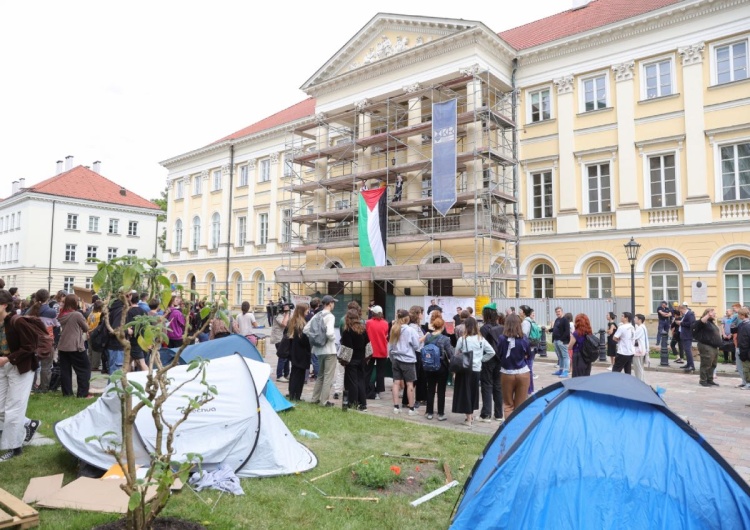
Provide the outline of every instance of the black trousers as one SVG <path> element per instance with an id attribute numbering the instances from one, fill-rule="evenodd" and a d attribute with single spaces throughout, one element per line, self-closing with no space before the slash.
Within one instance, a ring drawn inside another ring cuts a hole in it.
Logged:
<path id="1" fill-rule="evenodd" d="M 352 361 L 345 367 L 344 378 L 344 387 L 348 394 L 348 399 L 350 406 L 358 405 L 363 407 L 367 407 L 365 378 L 364 361 Z"/>
<path id="2" fill-rule="evenodd" d="M 615 363 L 612 370 L 614 372 L 623 372 L 623 371 L 627 374 L 631 374 L 631 370 L 633 357 L 632 355 L 622 355 L 618 353 L 615 358 Z"/>
<path id="3" fill-rule="evenodd" d="M 365 380 L 367 384 L 368 393 L 384 393 L 385 391 L 384 383 L 387 364 L 387 358 L 380 358 L 370 357 L 368 361 L 365 373 Z M 373 388 L 369 388 L 373 370 L 376 370 L 376 379 Z"/>
<path id="4" fill-rule="evenodd" d="M 503 404 L 500 379 L 501 376 L 499 359 L 495 356 L 486 362 L 482 363 L 482 368 L 480 374 L 480 379 L 482 403 L 482 407 L 480 413 L 480 417 L 485 418 L 491 417 L 494 411 L 495 418 L 503 418 Z"/>
<path id="5" fill-rule="evenodd" d="M 292 364 L 289 377 L 289 398 L 293 400 L 300 400 L 304 385 L 305 379 L 305 374 L 306 370 L 302 368 L 296 368 Z"/>
<path id="6" fill-rule="evenodd" d="M 679 334 L 673 334 L 670 343 L 670 347 L 673 355 L 677 356 L 680 359 L 684 358 L 683 346 L 682 345 Z M 679 349 L 679 353 L 675 348 L 675 345 L 677 345 Z"/>
<path id="7" fill-rule="evenodd" d="M 437 393 L 437 409 L 439 415 L 445 415 L 445 405 L 446 391 L 449 372 L 445 366 L 441 366 L 440 371 L 429 372 L 425 372 L 427 399 L 426 414 L 434 414 L 434 402 Z"/>
<path id="8" fill-rule="evenodd" d="M 574 351 L 573 355 L 572 370 L 572 377 L 591 376 L 591 363 L 586 362 L 581 353 Z"/>
<path id="9" fill-rule="evenodd" d="M 72 379 L 72 370 L 75 371 L 77 380 L 77 397 L 86 397 L 89 393 L 89 385 L 91 377 L 91 368 L 89 359 L 87 353 L 75 351 L 70 352 L 62 351 L 58 351 L 58 362 L 61 372 L 61 388 L 63 396 L 73 396 Z"/>

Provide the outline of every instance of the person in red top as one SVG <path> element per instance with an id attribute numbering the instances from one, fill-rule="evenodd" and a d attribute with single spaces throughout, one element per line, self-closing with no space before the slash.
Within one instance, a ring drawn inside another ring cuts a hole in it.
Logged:
<path id="1" fill-rule="evenodd" d="M 375 399 L 381 399 L 380 394 L 384 392 L 384 383 L 388 353 L 388 324 L 383 317 L 383 311 L 381 306 L 376 305 L 369 309 L 371 310 L 373 317 L 366 322 L 366 329 L 367 335 L 372 346 L 373 353 L 367 365 L 365 380 L 370 381 L 372 370 L 376 368 L 376 376 Z"/>

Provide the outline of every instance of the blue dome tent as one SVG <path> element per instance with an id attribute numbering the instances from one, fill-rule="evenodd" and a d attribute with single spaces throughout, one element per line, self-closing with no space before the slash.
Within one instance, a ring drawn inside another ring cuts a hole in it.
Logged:
<path id="1" fill-rule="evenodd" d="M 180 364 L 186 364 L 198 357 L 211 360 L 232 355 L 236 353 L 246 358 L 261 362 L 265 362 L 263 357 L 252 343 L 242 335 L 232 334 L 225 337 L 187 346 L 180 357 Z M 293 406 L 276 387 L 270 376 L 263 389 L 263 394 L 276 412 L 278 412 L 292 408 Z M 172 349 L 162 348 L 160 354 L 162 364 L 169 364 L 175 356 L 176 351 Z"/>
<path id="2" fill-rule="evenodd" d="M 603 374 L 566 380 L 547 387 L 530 398 L 512 414 L 490 441 L 469 476 L 453 515 L 452 529 L 498 528 L 513 529 L 573 528 L 578 529 L 657 529 L 750 528 L 750 488 L 728 463 L 689 425 L 673 413 L 652 389 L 632 376 L 618 373 Z"/>

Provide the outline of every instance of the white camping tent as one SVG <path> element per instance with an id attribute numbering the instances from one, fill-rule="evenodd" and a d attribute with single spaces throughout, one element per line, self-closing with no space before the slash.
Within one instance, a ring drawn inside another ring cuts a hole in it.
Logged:
<path id="1" fill-rule="evenodd" d="M 222 463 L 230 465 L 239 477 L 266 477 L 307 471 L 318 464 L 314 454 L 296 440 L 266 399 L 256 382 L 267 382 L 271 366 L 237 355 L 212 360 L 207 366 L 206 380 L 217 387 L 218 393 L 214 400 L 190 414 L 189 418 L 177 430 L 174 444 L 176 460 L 184 460 L 186 454 L 196 453 L 203 456 L 203 469 L 212 470 Z M 116 462 L 96 441 L 86 442 L 86 438 L 110 432 L 117 433 L 104 438 L 104 443 L 120 441 L 120 402 L 117 393 L 105 391 L 104 395 L 78 414 L 55 424 L 56 435 L 65 448 L 86 463 L 105 470 Z M 134 437 L 138 465 L 149 466 L 149 453 L 155 449 L 156 433 L 149 408 L 143 407 L 136 418 Z M 163 410 L 167 421 L 172 423 L 182 416 L 180 411 L 187 403 L 186 396 L 197 396 L 206 388 L 197 381 L 191 381 L 165 402 Z M 173 368 L 170 372 L 173 387 L 192 378 L 196 371 L 187 372 L 187 364 Z M 146 381 L 145 372 L 132 372 L 128 377 L 144 386 Z"/>

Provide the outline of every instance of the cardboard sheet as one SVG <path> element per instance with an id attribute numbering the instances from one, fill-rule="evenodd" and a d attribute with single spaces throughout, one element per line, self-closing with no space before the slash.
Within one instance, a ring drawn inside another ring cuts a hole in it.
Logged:
<path id="1" fill-rule="evenodd" d="M 125 482 L 121 479 L 110 479 L 104 480 L 82 477 L 72 482 L 50 496 L 38 501 L 37 506 L 49 508 L 65 508 L 107 513 L 119 513 L 123 514 L 127 512 L 128 498 L 119 486 Z M 156 494 L 156 488 L 150 488 L 147 495 L 148 500 Z"/>
<path id="2" fill-rule="evenodd" d="M 62 489 L 64 474 L 57 474 L 55 475 L 32 478 L 25 492 L 22 500 L 26 503 L 34 503 L 46 497 L 48 497 Z"/>

